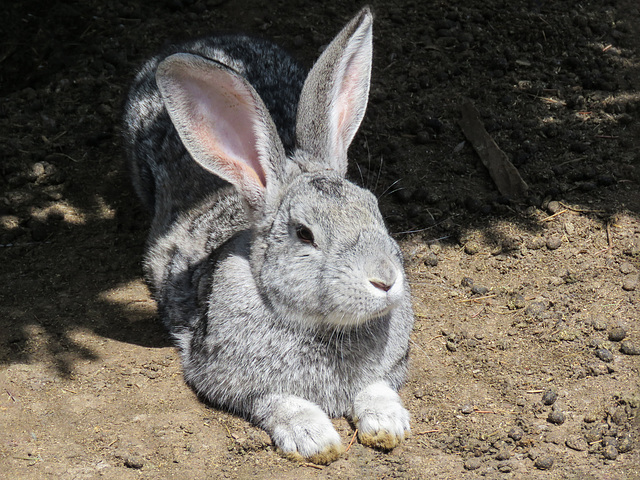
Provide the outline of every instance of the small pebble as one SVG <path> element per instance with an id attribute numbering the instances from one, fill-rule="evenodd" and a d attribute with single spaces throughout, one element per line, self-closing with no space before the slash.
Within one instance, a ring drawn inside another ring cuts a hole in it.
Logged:
<path id="1" fill-rule="evenodd" d="M 474 409 L 473 405 L 471 404 L 466 404 L 460 407 L 461 414 L 462 413 L 466 415 L 473 413 Z"/>
<path id="2" fill-rule="evenodd" d="M 480 245 L 476 242 L 470 242 L 465 245 L 464 249 L 465 253 L 469 255 L 473 255 L 477 254 L 480 250 Z"/>
<path id="3" fill-rule="evenodd" d="M 553 457 L 544 455 L 537 457 L 534 463 L 535 467 L 541 470 L 548 470 L 552 468 L 554 461 Z"/>
<path id="4" fill-rule="evenodd" d="M 588 444 L 593 444 L 600 441 L 603 436 L 603 428 L 607 426 L 600 424 L 602 425 L 597 425 L 589 429 L 584 435 L 585 439 Z"/>
<path id="5" fill-rule="evenodd" d="M 604 448 L 603 453 L 604 457 L 609 460 L 614 460 L 617 458 L 618 454 L 618 450 L 613 446 L 609 445 Z"/>
<path id="6" fill-rule="evenodd" d="M 468 277 L 464 277 L 461 281 L 461 286 L 467 288 L 472 287 L 474 284 L 474 282 L 472 278 Z"/>
<path id="7" fill-rule="evenodd" d="M 477 470 L 481 466 L 482 462 L 481 458 L 477 457 L 473 457 L 468 459 L 464 462 L 464 468 L 469 471 L 473 470 Z"/>
<path id="8" fill-rule="evenodd" d="M 620 453 L 624 453 L 628 452 L 632 450 L 633 446 L 632 438 L 630 434 L 623 434 L 618 440 L 618 452 Z"/>
<path id="9" fill-rule="evenodd" d="M 595 351 L 596 356 L 601 360 L 604 362 L 608 363 L 613 361 L 613 355 L 611 351 L 607 349 L 603 348 L 600 348 Z"/>
<path id="10" fill-rule="evenodd" d="M 518 427 L 514 427 L 508 431 L 508 437 L 515 441 L 519 441 L 523 438 L 524 434 L 524 431 L 520 428 Z"/>
<path id="11" fill-rule="evenodd" d="M 424 389 L 423 388 L 419 388 L 415 390 L 414 393 L 415 398 L 420 399 L 426 396 L 426 393 Z"/>
<path id="12" fill-rule="evenodd" d="M 592 325 L 594 329 L 598 331 L 602 331 L 607 329 L 607 322 L 601 317 L 597 317 L 593 319 L 592 320 Z"/>
<path id="13" fill-rule="evenodd" d="M 425 258 L 423 262 L 426 266 L 434 267 L 438 265 L 439 261 L 437 255 L 432 252 L 430 252 Z"/>
<path id="14" fill-rule="evenodd" d="M 557 392 L 553 389 L 549 389 L 544 392 L 542 399 L 542 403 L 545 405 L 552 405 L 557 400 L 558 396 Z"/>
<path id="15" fill-rule="evenodd" d="M 567 328 L 562 328 L 556 335 L 559 340 L 564 341 L 568 341 L 568 342 L 576 340 L 580 335 L 580 333 L 577 329 Z"/>
<path id="16" fill-rule="evenodd" d="M 550 201 L 547 206 L 547 209 L 550 214 L 554 214 L 561 210 L 562 208 L 561 204 L 557 201 Z"/>
<path id="17" fill-rule="evenodd" d="M 630 274 L 635 272 L 636 270 L 632 263 L 628 262 L 624 262 L 620 265 L 620 269 L 621 273 L 626 274 L 624 275 Z"/>
<path id="18" fill-rule="evenodd" d="M 627 333 L 626 329 L 622 326 L 616 326 L 610 330 L 608 335 L 608 339 L 613 342 L 617 342 L 621 341 L 626 337 Z"/>
<path id="19" fill-rule="evenodd" d="M 581 436 L 576 435 L 569 437 L 566 441 L 566 445 L 567 447 L 577 451 L 584 451 L 588 450 L 589 446 L 586 440 Z"/>
<path id="20" fill-rule="evenodd" d="M 456 352 L 457 350 L 457 345 L 452 341 L 451 340 L 447 340 L 446 345 L 447 350 L 448 350 L 451 352 Z"/>
<path id="21" fill-rule="evenodd" d="M 639 281 L 638 276 L 634 275 L 629 275 L 624 279 L 622 287 L 624 291 L 635 291 L 638 285 Z"/>
<path id="22" fill-rule="evenodd" d="M 531 237 L 526 240 L 525 243 L 526 248 L 533 250 L 538 250 L 542 248 L 546 243 L 544 239 L 540 237 Z"/>
<path id="23" fill-rule="evenodd" d="M 559 248 L 562 244 L 562 238 L 559 236 L 554 236 L 556 235 L 549 237 L 546 241 L 546 245 L 549 250 L 555 250 Z"/>
<path id="24" fill-rule="evenodd" d="M 509 449 L 505 448 L 501 450 L 500 450 L 496 456 L 495 459 L 499 461 L 503 461 L 508 460 L 511 458 L 511 453 Z"/>
<path id="25" fill-rule="evenodd" d="M 616 425 L 623 425 L 627 420 L 627 415 L 625 407 L 621 406 L 617 408 L 615 408 L 611 413 L 610 411 L 611 421 Z"/>
<path id="26" fill-rule="evenodd" d="M 565 416 L 563 412 L 559 410 L 554 410 L 550 412 L 549 413 L 547 418 L 548 422 L 559 425 L 564 423 L 565 419 Z"/>
<path id="27" fill-rule="evenodd" d="M 515 310 L 524 308 L 526 305 L 525 299 L 522 295 L 518 294 L 517 294 L 510 297 L 507 303 L 507 307 L 511 310 Z"/>
<path id="28" fill-rule="evenodd" d="M 135 455 L 126 455 L 123 459 L 125 467 L 136 469 L 141 469 L 144 465 L 144 460 L 142 457 Z"/>
<path id="29" fill-rule="evenodd" d="M 603 447 L 612 446 L 616 448 L 618 447 L 618 442 L 616 438 L 612 436 L 605 436 L 602 441 L 602 445 Z"/>
<path id="30" fill-rule="evenodd" d="M 629 340 L 625 340 L 621 342 L 620 350 L 623 354 L 630 355 L 640 355 L 640 346 L 635 342 L 633 342 Z"/>
<path id="31" fill-rule="evenodd" d="M 505 463 L 500 463 L 497 468 L 501 473 L 510 473 L 513 469 L 513 465 L 509 462 L 503 462 Z"/>
<path id="32" fill-rule="evenodd" d="M 471 289 L 471 292 L 478 295 L 485 295 L 487 292 L 488 294 L 489 289 L 486 287 L 478 285 L 474 285 Z"/>

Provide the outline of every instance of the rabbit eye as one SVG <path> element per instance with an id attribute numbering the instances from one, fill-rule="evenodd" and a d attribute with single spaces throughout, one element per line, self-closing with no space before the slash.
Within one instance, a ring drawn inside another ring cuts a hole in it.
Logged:
<path id="1" fill-rule="evenodd" d="M 315 246 L 313 233 L 309 228 L 301 224 L 296 227 L 296 232 L 297 236 L 302 242 L 314 245 Z"/>

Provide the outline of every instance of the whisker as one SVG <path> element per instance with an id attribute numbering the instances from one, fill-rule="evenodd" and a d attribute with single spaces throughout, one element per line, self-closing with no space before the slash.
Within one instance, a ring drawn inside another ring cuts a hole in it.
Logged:
<path id="1" fill-rule="evenodd" d="M 394 186 L 399 182 L 402 180 L 400 179 L 398 179 L 395 181 L 386 188 L 378 197 L 378 199 L 380 199 Z"/>
<path id="2" fill-rule="evenodd" d="M 374 192 L 377 191 L 378 183 L 381 176 L 382 167 L 383 163 L 383 157 L 381 154 L 380 159 L 380 164 L 377 175 L 376 180 L 375 186 L 373 190 Z"/>

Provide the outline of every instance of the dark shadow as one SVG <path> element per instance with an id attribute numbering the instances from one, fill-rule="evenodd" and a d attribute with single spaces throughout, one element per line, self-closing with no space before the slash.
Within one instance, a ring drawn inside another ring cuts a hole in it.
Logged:
<path id="1" fill-rule="evenodd" d="M 606 224 L 620 212 L 640 216 L 640 66 L 638 62 L 638 8 L 631 2 L 583 2 L 578 11 L 572 2 L 505 2 L 499 11 L 485 11 L 478 5 L 437 4 L 424 9 L 419 2 L 372 2 L 376 13 L 373 81 L 367 117 L 352 147 L 352 178 L 380 194 L 382 210 L 399 239 L 414 231 L 425 239 L 457 242 L 470 229 L 481 229 L 489 242 L 507 243 L 495 225 L 506 221 L 527 232 L 543 232 L 545 227 L 528 209 L 544 209 L 549 200 L 561 200 Z M 171 344 L 143 285 L 141 264 L 149 220 L 129 187 L 118 131 L 122 101 L 137 66 L 169 40 L 205 34 L 217 27 L 242 30 L 277 40 L 308 66 L 356 8 L 341 2 L 288 2 L 273 5 L 253 0 L 230 2 L 160 2 L 52 1 L 10 2 L 0 13 L 0 158 L 0 364 L 49 359 L 60 375 L 71 375 L 75 361 L 96 359 L 96 353 L 73 338 L 76 331 L 85 331 L 130 344 L 160 349 Z M 459 106 L 468 97 L 475 103 L 490 134 L 518 168 L 531 189 L 525 200 L 500 197 L 487 173 L 457 126 Z"/>

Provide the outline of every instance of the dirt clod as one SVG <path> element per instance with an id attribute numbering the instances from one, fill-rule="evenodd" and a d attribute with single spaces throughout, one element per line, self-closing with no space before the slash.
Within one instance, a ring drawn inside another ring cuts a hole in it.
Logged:
<path id="1" fill-rule="evenodd" d="M 612 362 L 614 358 L 613 354 L 610 350 L 603 348 L 597 348 L 595 352 L 596 356 L 602 361 L 607 363 Z"/>
<path id="2" fill-rule="evenodd" d="M 548 470 L 552 468 L 554 463 L 554 458 L 551 456 L 545 455 L 541 455 L 535 459 L 534 466 L 539 469 L 542 470 Z"/>
<path id="3" fill-rule="evenodd" d="M 564 423 L 565 421 L 566 416 L 565 415 L 562 411 L 558 410 L 552 410 L 548 415 L 547 420 L 551 423 L 559 425 Z"/>
<path id="4" fill-rule="evenodd" d="M 620 346 L 620 351 L 627 355 L 640 355 L 640 345 L 637 341 L 633 340 L 623 340 Z"/>
<path id="5" fill-rule="evenodd" d="M 626 336 L 627 334 L 627 330 L 625 327 L 621 326 L 615 326 L 609 331 L 608 335 L 608 339 L 613 342 L 619 342 L 623 340 Z"/>
<path id="6" fill-rule="evenodd" d="M 476 470 L 480 468 L 482 464 L 482 459 L 478 457 L 474 457 L 467 459 L 464 463 L 464 468 L 467 470 L 471 471 Z"/>

